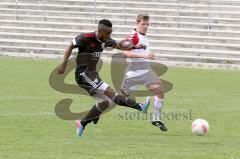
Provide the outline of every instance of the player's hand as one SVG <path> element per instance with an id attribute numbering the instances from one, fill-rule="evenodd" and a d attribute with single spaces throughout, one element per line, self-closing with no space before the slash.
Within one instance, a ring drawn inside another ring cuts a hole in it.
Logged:
<path id="1" fill-rule="evenodd" d="M 60 74 L 63 74 L 65 71 L 67 65 L 67 61 L 65 61 L 61 63 L 58 67 L 58 72 L 56 73 Z"/>
<path id="2" fill-rule="evenodd" d="M 154 60 L 155 59 L 155 55 L 152 53 L 146 53 L 144 56 L 145 60 L 146 59 Z"/>
<path id="3" fill-rule="evenodd" d="M 117 46 L 117 42 L 115 41 L 116 40 L 110 39 L 105 43 L 104 47 L 107 48 L 116 48 Z"/>

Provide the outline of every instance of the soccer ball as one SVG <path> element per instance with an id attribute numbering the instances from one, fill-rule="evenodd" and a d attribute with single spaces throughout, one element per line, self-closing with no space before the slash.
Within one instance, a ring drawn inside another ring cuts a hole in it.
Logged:
<path id="1" fill-rule="evenodd" d="M 191 128 L 193 133 L 197 135 L 202 136 L 208 133 L 209 129 L 209 125 L 207 121 L 203 119 L 197 119 L 193 121 L 192 126 Z"/>

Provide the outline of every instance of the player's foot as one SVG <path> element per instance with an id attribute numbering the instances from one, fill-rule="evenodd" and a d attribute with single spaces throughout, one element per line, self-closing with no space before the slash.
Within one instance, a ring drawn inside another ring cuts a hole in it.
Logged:
<path id="1" fill-rule="evenodd" d="M 160 128 L 160 130 L 165 131 L 169 130 L 168 129 L 163 122 L 159 121 L 152 121 L 152 125 L 156 126 Z"/>
<path id="2" fill-rule="evenodd" d="M 94 124 L 97 124 L 99 120 L 100 117 L 98 117 L 92 120 Z"/>
<path id="3" fill-rule="evenodd" d="M 148 107 L 149 109 L 150 101 L 150 96 L 148 96 L 144 102 L 143 104 L 142 102 L 141 108 L 142 108 L 141 112 L 143 113 L 147 113 Z"/>
<path id="4" fill-rule="evenodd" d="M 76 121 L 77 131 L 77 136 L 82 137 L 84 129 L 84 128 L 81 124 L 81 120 L 76 120 L 75 123 Z"/>

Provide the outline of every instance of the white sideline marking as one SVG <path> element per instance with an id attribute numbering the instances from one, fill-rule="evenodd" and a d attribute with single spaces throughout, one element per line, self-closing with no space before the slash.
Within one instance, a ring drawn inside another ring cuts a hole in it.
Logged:
<path id="1" fill-rule="evenodd" d="M 49 112 L 45 112 L 31 113 L 24 113 L 18 112 L 20 113 L 10 113 L 0 114 L 0 117 L 7 116 L 50 116 L 55 115 L 57 114 Z"/>

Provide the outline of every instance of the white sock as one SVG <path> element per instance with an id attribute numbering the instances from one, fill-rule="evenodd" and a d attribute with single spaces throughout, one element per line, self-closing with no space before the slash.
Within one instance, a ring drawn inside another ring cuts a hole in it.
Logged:
<path id="1" fill-rule="evenodd" d="M 152 121 L 160 121 L 161 109 L 162 111 L 163 103 L 163 99 L 161 99 L 156 96 L 154 96 L 154 104 L 152 117 Z"/>

